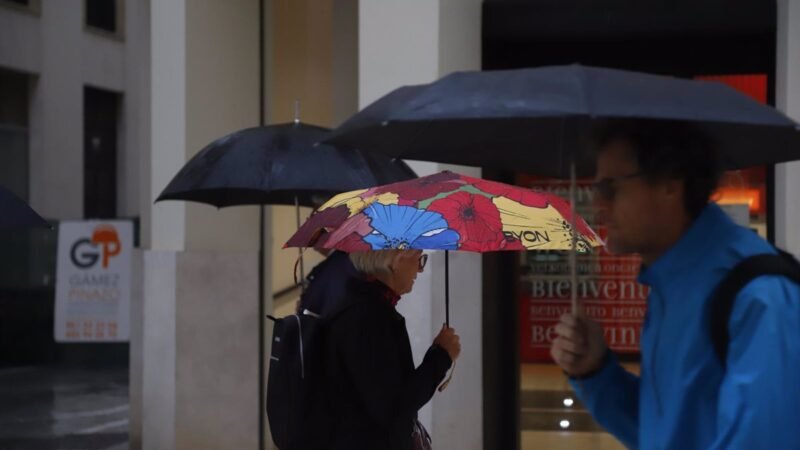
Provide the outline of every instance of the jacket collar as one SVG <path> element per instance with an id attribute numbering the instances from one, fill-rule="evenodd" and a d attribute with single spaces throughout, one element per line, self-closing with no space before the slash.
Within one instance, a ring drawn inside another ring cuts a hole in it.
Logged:
<path id="1" fill-rule="evenodd" d="M 688 271 L 696 270 L 702 260 L 711 256 L 710 252 L 716 242 L 723 241 L 730 238 L 732 233 L 736 226 L 723 210 L 714 203 L 710 203 L 693 222 L 689 228 L 676 243 L 654 262 L 648 266 L 642 266 L 638 279 L 640 283 L 650 286 L 661 286 L 680 277 Z"/>
<path id="2" fill-rule="evenodd" d="M 395 291 L 378 279 L 372 276 L 364 276 L 363 279 L 365 283 L 365 290 L 369 291 L 372 294 L 394 307 L 396 306 L 400 299 L 400 295 L 396 294 Z"/>

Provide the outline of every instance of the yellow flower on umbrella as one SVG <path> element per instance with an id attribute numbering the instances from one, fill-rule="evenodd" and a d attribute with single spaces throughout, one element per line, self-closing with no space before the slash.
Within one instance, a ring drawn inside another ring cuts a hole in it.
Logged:
<path id="1" fill-rule="evenodd" d="M 526 250 L 560 250 L 572 248 L 572 226 L 558 210 L 551 203 L 544 207 L 530 207 L 505 197 L 496 197 L 491 200 L 499 211 L 502 224 L 502 229 L 507 238 L 519 241 Z M 577 251 L 582 253 L 590 251 L 592 247 L 602 245 L 600 238 L 590 229 L 586 228 L 589 232 L 579 233 L 576 242 Z"/>
<path id="2" fill-rule="evenodd" d="M 366 189 L 342 193 L 335 196 L 320 207 L 318 211 L 324 211 L 324 210 L 338 207 L 345 204 L 350 213 L 349 216 L 357 214 L 369 206 L 376 202 L 385 205 L 398 204 L 399 198 L 398 194 L 390 192 L 362 197 L 362 196 L 370 191 Z"/>

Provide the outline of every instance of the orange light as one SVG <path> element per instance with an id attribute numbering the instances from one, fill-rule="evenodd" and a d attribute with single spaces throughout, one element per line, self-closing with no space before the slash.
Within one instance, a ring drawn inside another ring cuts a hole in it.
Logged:
<path id="1" fill-rule="evenodd" d="M 715 201 L 720 204 L 747 204 L 751 214 L 760 213 L 762 208 L 760 190 L 755 188 L 741 188 L 723 187 L 718 189 L 714 197 Z"/>

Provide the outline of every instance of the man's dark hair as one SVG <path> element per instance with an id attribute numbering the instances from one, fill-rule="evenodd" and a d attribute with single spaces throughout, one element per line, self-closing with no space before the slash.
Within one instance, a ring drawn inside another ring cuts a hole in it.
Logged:
<path id="1" fill-rule="evenodd" d="M 684 182 L 684 206 L 691 217 L 697 217 L 708 203 L 711 196 L 718 186 L 722 173 L 722 169 L 719 155 L 708 136 L 688 122 L 635 119 L 616 119 L 608 121 L 596 127 L 594 137 L 594 146 L 597 151 L 602 151 L 609 144 L 619 141 L 630 145 L 633 157 L 645 179 L 649 181 L 659 181 L 669 179 L 678 179 Z"/>

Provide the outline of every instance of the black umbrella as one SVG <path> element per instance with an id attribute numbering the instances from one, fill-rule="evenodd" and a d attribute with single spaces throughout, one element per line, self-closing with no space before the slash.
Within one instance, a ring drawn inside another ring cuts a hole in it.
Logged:
<path id="1" fill-rule="evenodd" d="M 332 132 L 326 142 L 400 158 L 518 170 L 540 175 L 572 178 L 571 201 L 575 205 L 575 178 L 594 173 L 594 158 L 589 142 L 594 121 L 598 119 L 620 119 L 627 118 L 691 122 L 710 136 L 721 150 L 726 168 L 733 169 L 800 159 L 800 126 L 777 110 L 759 103 L 725 85 L 621 70 L 570 65 L 517 70 L 457 72 L 430 84 L 399 88 L 383 97 L 352 117 Z M 575 252 L 571 252 L 573 309 L 577 304 Z"/>
<path id="2" fill-rule="evenodd" d="M 0 186 L 0 228 L 11 228 L 36 226 L 49 227 L 49 224 L 40 216 L 26 203 L 4 187 Z"/>
<path id="3" fill-rule="evenodd" d="M 430 84 L 400 88 L 378 100 L 354 116 L 332 132 L 327 142 L 381 153 L 400 158 L 519 170 L 546 176 L 569 177 L 573 161 L 578 175 L 589 175 L 594 171 L 593 157 L 588 142 L 593 121 L 597 119 L 626 118 L 690 121 L 706 132 L 722 151 L 727 169 L 733 169 L 800 159 L 800 130 L 798 124 L 773 108 L 763 105 L 720 83 L 691 80 L 620 70 L 570 65 L 517 70 L 455 73 Z"/>
<path id="4" fill-rule="evenodd" d="M 330 131 L 325 128 L 296 122 L 245 129 L 223 137 L 209 144 L 185 164 L 156 200 L 184 200 L 205 203 L 220 207 L 240 205 L 271 204 L 317 206 L 336 193 L 416 178 L 416 174 L 401 160 L 394 160 L 379 154 L 341 149 L 326 145 L 317 145 Z"/>

